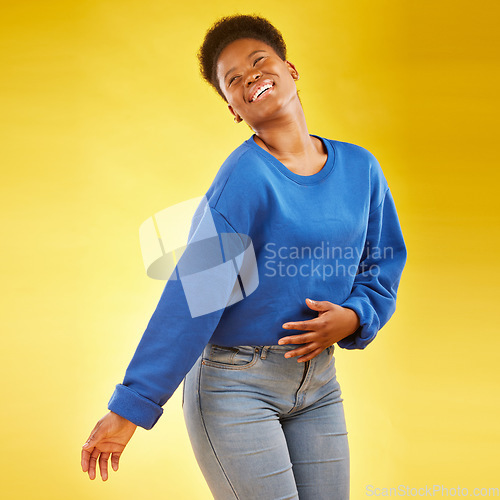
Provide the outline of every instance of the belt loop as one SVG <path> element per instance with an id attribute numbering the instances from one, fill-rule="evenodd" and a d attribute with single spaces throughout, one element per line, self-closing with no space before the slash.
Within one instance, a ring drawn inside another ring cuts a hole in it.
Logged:
<path id="1" fill-rule="evenodd" d="M 211 343 L 207 343 L 204 349 L 203 354 L 205 356 L 209 357 L 211 353 L 212 345 Z"/>
<path id="2" fill-rule="evenodd" d="M 267 352 L 269 348 L 269 346 L 262 346 L 261 353 L 261 359 L 266 359 L 267 355 Z"/>

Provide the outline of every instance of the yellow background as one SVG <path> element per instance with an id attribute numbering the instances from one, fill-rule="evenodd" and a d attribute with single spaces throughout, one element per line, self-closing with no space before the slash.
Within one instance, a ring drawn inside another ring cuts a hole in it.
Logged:
<path id="1" fill-rule="evenodd" d="M 381 487 L 440 485 L 450 488 L 500 487 L 499 308 L 499 219 L 498 104 L 499 72 L 496 2 L 374 0 L 253 2 L 136 0 L 34 1 L 2 2 L 1 26 L 0 107 L 2 138 L 0 197 L 2 205 L 1 423 L 0 496 L 7 499 L 202 499 L 211 498 L 190 447 L 182 416 L 179 390 L 166 405 L 164 415 L 152 431 L 138 430 L 123 455 L 121 467 L 106 483 L 90 481 L 80 470 L 80 449 L 97 420 L 103 415 L 115 384 L 119 382 L 165 286 L 145 276 L 137 231 L 142 222 L 164 207 L 204 194 L 225 157 L 252 133 L 245 124 L 236 125 L 220 97 L 200 79 L 195 55 L 205 31 L 217 17 L 238 12 L 264 14 L 284 33 L 290 57 L 302 75 L 298 85 L 311 133 L 362 145 L 377 156 L 393 193 L 408 249 L 408 261 L 401 281 L 397 313 L 365 351 L 336 351 L 338 375 L 343 391 L 352 457 L 351 499 L 366 498 L 366 485 Z"/>

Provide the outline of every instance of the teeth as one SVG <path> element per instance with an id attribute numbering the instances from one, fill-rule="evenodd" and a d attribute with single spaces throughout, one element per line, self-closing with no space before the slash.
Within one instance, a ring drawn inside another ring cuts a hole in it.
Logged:
<path id="1" fill-rule="evenodd" d="M 272 84 L 267 84 L 265 85 L 259 89 L 257 93 L 253 96 L 252 101 L 252 102 L 258 97 L 265 91 L 272 87 Z"/>

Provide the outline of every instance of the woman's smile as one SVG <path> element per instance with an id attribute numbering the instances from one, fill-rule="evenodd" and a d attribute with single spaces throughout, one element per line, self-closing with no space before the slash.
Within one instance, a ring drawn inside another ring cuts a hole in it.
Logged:
<path id="1" fill-rule="evenodd" d="M 252 103 L 263 99 L 273 92 L 274 88 L 274 83 L 269 79 L 265 79 L 261 81 L 256 83 L 250 88 L 249 97 L 248 101 Z"/>

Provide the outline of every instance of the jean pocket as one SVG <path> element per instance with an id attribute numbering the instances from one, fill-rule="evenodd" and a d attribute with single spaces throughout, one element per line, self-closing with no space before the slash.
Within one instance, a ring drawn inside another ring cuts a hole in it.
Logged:
<path id="1" fill-rule="evenodd" d="M 335 345 L 330 345 L 332 346 L 328 346 L 327 349 L 328 355 L 331 356 L 334 354 Z"/>
<path id="2" fill-rule="evenodd" d="M 237 346 L 233 347 L 210 344 L 205 350 L 202 357 L 202 364 L 209 366 L 221 368 L 239 370 L 248 368 L 254 365 L 258 358 L 259 347 L 250 346 Z"/>

